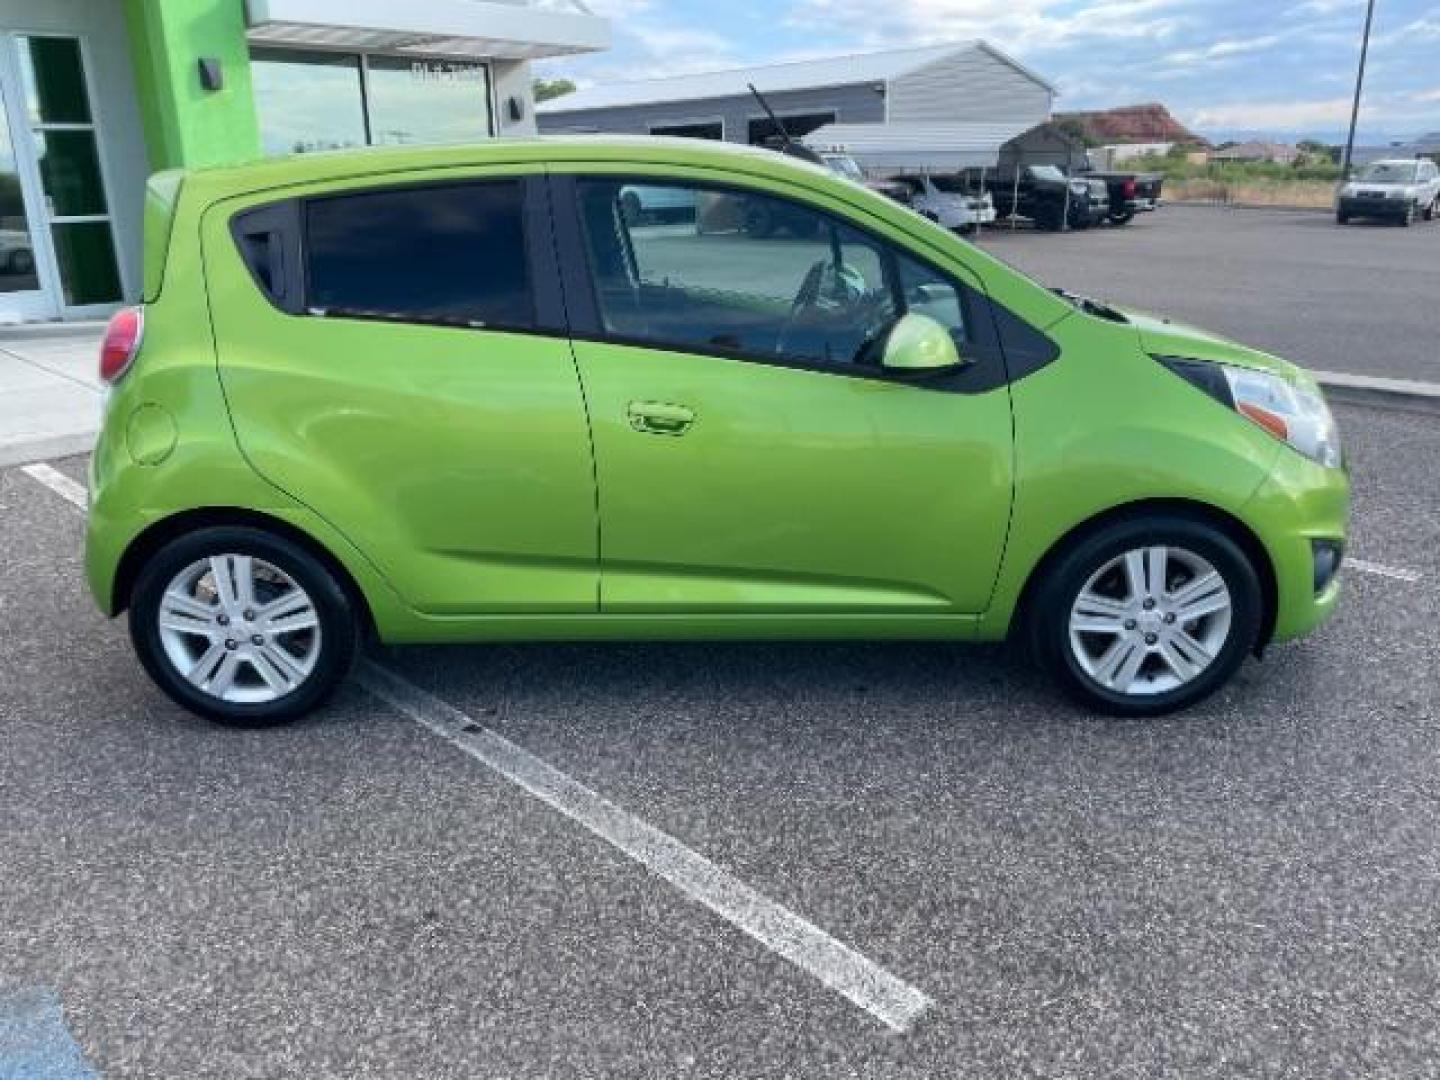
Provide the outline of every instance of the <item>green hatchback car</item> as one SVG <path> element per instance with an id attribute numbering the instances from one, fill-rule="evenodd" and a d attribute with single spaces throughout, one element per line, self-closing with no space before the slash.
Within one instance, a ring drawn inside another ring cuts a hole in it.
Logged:
<path id="1" fill-rule="evenodd" d="M 87 562 L 91 590 L 108 615 L 128 610 L 133 645 L 150 676 L 179 704 L 226 723 L 260 725 L 304 715 L 338 686 L 366 636 L 388 643 L 630 639 L 1020 639 L 1082 703 L 1114 714 L 1155 715 L 1191 704 L 1223 685 L 1251 653 L 1312 631 L 1336 606 L 1350 492 L 1334 423 L 1314 381 L 1294 365 L 1210 335 L 1050 290 L 865 187 L 771 152 L 669 140 L 576 138 L 324 154 L 155 177 L 147 194 L 145 303 L 116 316 L 101 353 L 107 416 L 92 460 Z"/>

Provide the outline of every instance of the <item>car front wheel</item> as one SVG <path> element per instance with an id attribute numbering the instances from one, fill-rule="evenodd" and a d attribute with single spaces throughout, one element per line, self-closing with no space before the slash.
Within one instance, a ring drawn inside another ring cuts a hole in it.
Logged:
<path id="1" fill-rule="evenodd" d="M 143 666 L 164 693 L 191 711 L 226 725 L 256 727 L 275 725 L 301 716 L 322 704 L 351 670 L 359 636 L 354 610 L 335 574 L 309 551 L 284 537 L 249 527 L 213 527 L 179 537 L 154 555 L 140 574 L 130 603 L 130 635 Z"/>
<path id="2" fill-rule="evenodd" d="M 1034 650 L 1041 663 L 1083 704 L 1114 715 L 1155 716 L 1185 708 L 1207 697 L 1231 678 L 1255 647 L 1262 627 L 1263 597 L 1256 570 L 1240 547 L 1221 530 L 1203 521 L 1177 516 L 1121 521 L 1090 535 L 1061 554 L 1039 586 L 1028 613 Z"/>

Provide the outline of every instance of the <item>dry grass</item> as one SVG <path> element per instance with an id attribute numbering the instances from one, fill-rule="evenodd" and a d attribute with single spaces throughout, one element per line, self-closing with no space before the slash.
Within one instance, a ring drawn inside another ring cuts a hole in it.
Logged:
<path id="1" fill-rule="evenodd" d="M 1288 181 L 1250 180 L 1235 182 L 1205 178 L 1166 180 L 1162 197 L 1171 202 L 1196 202 L 1321 209 L 1330 209 L 1334 203 L 1334 186 L 1331 182 L 1306 180 Z"/>

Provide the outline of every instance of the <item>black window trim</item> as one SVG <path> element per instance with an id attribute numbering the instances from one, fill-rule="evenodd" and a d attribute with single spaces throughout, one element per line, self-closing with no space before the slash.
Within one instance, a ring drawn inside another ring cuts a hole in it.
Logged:
<path id="1" fill-rule="evenodd" d="M 295 318 L 338 319 L 458 329 L 482 332 L 558 337 L 568 337 L 568 322 L 554 237 L 551 190 L 542 171 L 439 177 L 355 185 L 246 206 L 230 216 L 230 231 L 238 253 L 259 293 L 279 312 Z M 492 322 L 481 324 L 458 318 L 403 315 L 338 308 L 321 308 L 313 304 L 309 261 L 308 206 L 316 201 L 385 192 L 498 184 L 519 184 L 521 192 L 522 235 L 530 295 L 531 326 Z M 286 227 L 295 231 L 292 238 L 277 229 L 284 247 L 298 263 L 298 279 L 284 297 L 278 298 L 265 287 L 243 244 L 245 222 L 281 210 L 290 217 Z"/>
<path id="2" fill-rule="evenodd" d="M 570 318 L 570 335 L 573 340 L 655 351 L 686 353 L 763 366 L 814 372 L 835 377 L 884 382 L 967 395 L 988 392 L 1038 370 L 1059 354 L 1053 343 L 1043 362 L 1021 363 L 1022 373 L 1012 376 L 1002 344 L 994 303 L 978 279 L 972 283 L 937 265 L 936 261 L 850 217 L 813 202 L 798 190 L 783 194 L 726 179 L 698 176 L 581 170 L 551 173 L 556 240 L 560 255 L 561 277 Z M 887 284 L 893 291 L 898 283 L 897 250 L 942 278 L 954 281 L 976 301 L 975 342 L 969 346 L 975 362 L 956 372 L 921 375 L 887 372 L 883 368 L 845 365 L 684 342 L 665 343 L 606 330 L 603 324 L 587 243 L 578 186 L 581 179 L 660 186 L 686 186 L 787 199 L 835 223 L 846 226 L 875 243 L 883 254 Z M 1032 332 L 1049 342 L 1049 338 L 1031 327 Z"/>

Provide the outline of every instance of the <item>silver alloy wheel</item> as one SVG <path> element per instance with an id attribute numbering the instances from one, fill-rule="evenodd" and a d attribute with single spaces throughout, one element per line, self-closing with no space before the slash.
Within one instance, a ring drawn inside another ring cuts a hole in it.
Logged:
<path id="1" fill-rule="evenodd" d="M 1233 601 L 1223 576 L 1203 557 L 1183 548 L 1159 545 L 1130 550 L 1106 563 L 1084 584 L 1069 616 L 1069 639 L 1073 656 L 1087 675 L 1103 688 L 1129 696 L 1150 696 L 1170 692 L 1194 680 L 1212 664 L 1230 637 Z"/>
<path id="2" fill-rule="evenodd" d="M 266 704 L 296 691 L 314 671 L 321 650 L 321 629 L 315 604 L 302 587 L 285 572 L 264 560 L 241 554 L 222 554 L 194 562 L 172 578 L 161 599 L 158 615 L 160 641 L 168 659 L 180 676 L 201 692 L 233 704 Z"/>

